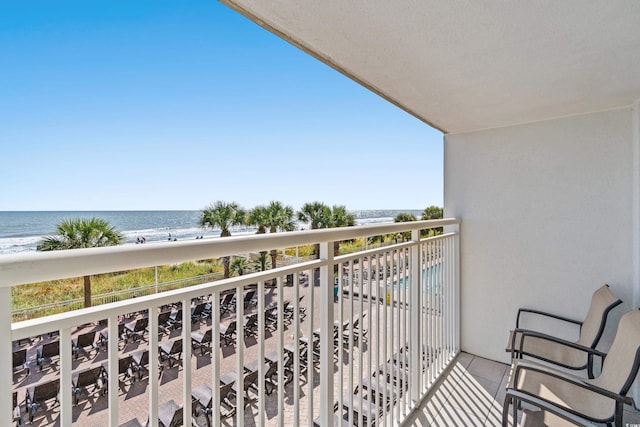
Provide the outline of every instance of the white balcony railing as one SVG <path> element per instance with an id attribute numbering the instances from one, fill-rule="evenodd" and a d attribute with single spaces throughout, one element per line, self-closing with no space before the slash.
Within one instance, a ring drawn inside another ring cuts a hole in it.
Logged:
<path id="1" fill-rule="evenodd" d="M 365 425 L 397 425 L 416 406 L 459 350 L 458 331 L 458 220 L 449 219 L 430 221 L 201 240 L 0 256 L 0 337 L 2 346 L 0 385 L 0 425 L 11 425 L 10 393 L 18 391 L 18 404 L 25 401 L 26 385 L 12 381 L 10 361 L 18 341 L 59 332 L 60 354 L 58 366 L 49 370 L 48 379 L 59 379 L 59 406 L 40 425 L 56 419 L 65 427 L 81 419 L 94 424 L 118 426 L 133 414 L 140 421 L 158 425 L 158 410 L 170 397 L 182 404 L 185 425 L 190 425 L 196 400 L 192 401 L 192 390 L 207 384 L 212 389 L 211 420 L 200 410 L 194 421 L 220 425 L 225 412 L 221 410 L 220 384 L 229 381 L 229 371 L 238 372 L 238 384 L 254 369 L 259 374 L 245 394 L 240 383 L 231 404 L 236 406 L 234 425 L 263 425 L 334 424 L 334 412 L 357 424 L 359 415 L 366 415 Z M 11 287 L 20 284 L 102 273 L 320 243 L 320 259 L 271 270 L 16 323 L 11 323 Z M 73 376 L 99 359 L 95 356 L 87 359 L 82 370 L 72 351 L 72 340 L 83 330 L 101 331 L 112 337 L 104 349 L 96 349 L 105 365 L 105 374 L 118 372 L 120 359 L 130 353 L 130 342 L 136 340 L 136 350 L 148 351 L 150 361 L 142 398 L 148 399 L 147 413 L 141 414 L 122 393 L 119 375 L 104 375 L 105 409 L 89 411 L 74 406 Z M 399 232 L 411 233 L 411 241 L 334 257 L 334 242 Z M 131 336 L 123 349 L 119 344 L 119 322 L 148 317 L 148 332 L 141 331 L 142 339 Z M 175 368 L 156 362 L 169 340 L 182 340 L 179 366 Z M 212 330 L 211 352 L 204 356 L 192 349 L 192 332 Z M 211 315 L 192 319 L 190 308 L 202 301 L 210 303 Z M 158 314 L 173 309 L 173 328 L 164 332 Z M 446 226 L 445 234 L 420 240 L 420 230 Z M 248 286 L 257 290 L 255 304 L 242 304 Z M 227 293 L 236 294 L 235 310 L 220 306 Z M 231 338 L 218 332 L 235 321 L 239 328 Z M 158 379 L 169 370 L 175 370 L 172 380 Z M 21 404 L 24 419 L 29 418 L 29 408 Z M 253 313 L 257 319 L 257 328 L 251 327 Z M 32 347 L 28 358 L 34 371 Z"/>

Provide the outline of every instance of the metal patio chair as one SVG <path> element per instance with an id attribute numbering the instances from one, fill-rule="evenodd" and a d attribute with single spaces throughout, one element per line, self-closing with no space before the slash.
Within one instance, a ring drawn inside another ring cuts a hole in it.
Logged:
<path id="1" fill-rule="evenodd" d="M 194 412 L 197 417 L 199 412 L 198 408 L 200 408 L 206 413 L 207 426 L 211 427 L 212 423 L 211 419 L 212 413 L 212 389 L 207 383 L 192 389 L 192 399 Z M 219 389 L 220 407 L 219 411 L 222 418 L 227 418 L 233 416 L 236 411 L 236 406 L 231 402 L 230 398 L 233 397 L 233 383 L 226 384 L 221 384 Z"/>
<path id="2" fill-rule="evenodd" d="M 177 338 L 172 340 L 161 343 L 159 347 L 159 354 L 160 362 L 163 363 L 166 361 L 169 361 L 169 367 L 173 367 L 174 362 L 179 365 L 181 363 L 182 347 L 183 342 L 182 338 Z"/>
<path id="3" fill-rule="evenodd" d="M 611 310 L 622 303 L 611 291 L 607 284 L 595 291 L 592 297 L 590 306 L 584 321 L 580 321 L 553 314 L 531 309 L 520 309 L 517 316 L 515 329 L 511 331 L 506 351 L 511 352 L 513 359 L 521 359 L 525 356 L 538 359 L 570 369 L 577 370 L 587 369 L 588 376 L 593 379 L 593 368 L 592 361 L 587 354 L 574 348 L 571 344 L 574 343 L 542 332 L 526 329 L 520 327 L 521 318 L 523 313 L 549 318 L 575 325 L 579 328 L 579 339 L 574 344 L 595 349 L 604 331 L 608 315 Z"/>
<path id="4" fill-rule="evenodd" d="M 89 332 L 78 335 L 76 339 L 72 339 L 72 352 L 76 361 L 81 353 L 88 357 L 90 351 L 97 350 L 96 341 L 96 331 Z M 89 350 L 86 349 L 89 348 Z"/>
<path id="5" fill-rule="evenodd" d="M 91 394 L 97 394 L 102 395 L 106 394 L 106 382 L 102 366 L 98 366 L 72 375 L 72 383 L 74 398 L 74 406 L 78 403 L 80 394 L 84 393 L 88 395 L 90 394 L 87 388 L 92 387 Z"/>
<path id="6" fill-rule="evenodd" d="M 220 341 L 225 343 L 226 346 L 233 342 L 236 334 L 236 320 L 232 320 L 228 325 L 221 324 L 219 325 Z"/>
<path id="7" fill-rule="evenodd" d="M 148 317 L 142 317 L 133 322 L 129 322 L 125 324 L 125 335 L 127 341 L 131 340 L 134 342 L 140 339 L 144 339 L 144 335 L 147 331 L 148 323 Z"/>
<path id="8" fill-rule="evenodd" d="M 26 374 L 29 375 L 30 371 L 29 366 L 27 360 L 27 349 L 20 349 L 22 350 L 13 351 L 12 359 L 13 369 L 13 373 L 15 374 L 19 372 L 22 372 L 26 370 Z"/>
<path id="9" fill-rule="evenodd" d="M 247 336 L 252 336 L 257 335 L 258 323 L 258 317 L 257 313 L 252 313 L 254 314 L 244 315 L 243 326 L 244 334 L 247 338 Z"/>
<path id="10" fill-rule="evenodd" d="M 619 427 L 623 425 L 623 406 L 634 402 L 627 394 L 632 385 L 640 367 L 640 310 L 636 309 L 622 315 L 614 340 L 608 355 L 588 347 L 572 343 L 573 348 L 584 353 L 590 358 L 600 358 L 603 362 L 601 374 L 595 379 L 578 377 L 533 361 L 513 359 L 503 410 L 502 426 L 507 426 L 509 422 L 509 407 L 513 407 L 513 417 L 517 420 L 517 412 L 523 401 L 541 410 L 535 415 L 543 415 L 545 423 L 554 424 L 551 420 L 559 418 L 580 425 L 594 423 L 605 423 Z"/>
<path id="11" fill-rule="evenodd" d="M 25 399 L 25 405 L 29 414 L 29 421 L 32 422 L 35 414 L 47 401 L 55 399 L 54 404 L 59 402 L 58 398 L 59 392 L 59 378 L 48 382 L 41 383 L 27 389 Z"/>
<path id="12" fill-rule="evenodd" d="M 204 314 L 207 304 L 206 302 L 201 302 L 191 308 L 191 319 L 192 323 L 195 323 L 199 320 L 203 318 Z"/>
<path id="13" fill-rule="evenodd" d="M 222 376 L 219 381 L 226 385 L 233 383 L 232 387 L 233 391 L 236 396 L 242 391 L 244 394 L 244 408 L 245 408 L 256 400 L 249 395 L 249 390 L 257 390 L 258 370 L 249 372 L 243 374 L 242 383 L 242 389 L 239 388 L 238 376 L 236 372 L 230 372 Z"/>
<path id="14" fill-rule="evenodd" d="M 120 350 L 124 347 L 125 333 L 125 323 L 118 323 L 118 349 Z M 99 332 L 98 345 L 104 348 L 106 348 L 108 344 L 109 336 L 108 330 L 106 329 Z"/>
<path id="15" fill-rule="evenodd" d="M 170 400 L 165 403 L 158 406 L 158 417 L 159 425 L 163 427 L 178 427 L 183 425 L 183 406 L 177 404 L 174 400 Z M 150 422 L 148 419 L 146 425 L 149 426 Z M 196 426 L 198 424 L 192 423 Z"/>
<path id="16" fill-rule="evenodd" d="M 196 347 L 200 349 L 200 355 L 204 355 L 206 351 L 207 352 L 211 352 L 212 348 L 211 346 L 212 340 L 212 329 L 208 329 L 204 332 L 200 331 L 195 331 L 191 333 L 191 338 L 192 348 L 196 349 Z"/>
<path id="17" fill-rule="evenodd" d="M 37 350 L 36 362 L 41 372 L 45 363 L 52 364 L 54 358 L 59 359 L 60 352 L 59 339 L 51 342 L 44 344 Z"/>
<path id="18" fill-rule="evenodd" d="M 133 355 L 128 355 L 118 360 L 118 370 L 119 382 L 124 384 L 128 380 L 135 382 L 134 370 Z M 107 382 L 109 374 L 108 369 L 108 362 L 104 362 L 102 366 L 105 379 L 105 387 L 109 384 Z"/>

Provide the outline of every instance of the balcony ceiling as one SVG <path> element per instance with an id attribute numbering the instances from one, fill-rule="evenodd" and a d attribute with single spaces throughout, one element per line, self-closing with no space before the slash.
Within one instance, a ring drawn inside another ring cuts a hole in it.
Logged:
<path id="1" fill-rule="evenodd" d="M 494 2 L 409 0 L 400 2 L 361 0 L 338 1 L 250 0 L 222 0 L 232 7 L 431 125 L 447 133 L 457 133 L 529 122 L 626 106 L 640 98 L 640 3 L 636 0 L 587 1 L 580 0 L 498 1 Z"/>

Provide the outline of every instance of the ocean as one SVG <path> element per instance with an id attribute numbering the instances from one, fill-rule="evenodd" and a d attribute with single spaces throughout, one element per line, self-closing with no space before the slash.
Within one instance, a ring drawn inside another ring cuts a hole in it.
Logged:
<path id="1" fill-rule="evenodd" d="M 44 237 L 53 233 L 59 220 L 83 217 L 99 217 L 106 220 L 125 235 L 127 244 L 135 244 L 137 239 L 144 237 L 147 243 L 157 241 L 165 241 L 170 237 L 180 240 L 201 237 L 219 236 L 219 232 L 203 228 L 199 226 L 200 211 L 196 210 L 172 211 L 9 211 L 0 211 L 0 255 L 28 251 L 35 251 L 37 242 Z M 361 210 L 352 211 L 356 218 L 357 225 L 393 222 L 393 218 L 400 212 L 405 212 L 413 214 L 419 218 L 422 210 Z M 233 235 L 254 233 L 256 229 L 251 227 L 241 226 L 231 229 Z M 298 229 L 306 228 L 308 224 L 298 224 Z"/>

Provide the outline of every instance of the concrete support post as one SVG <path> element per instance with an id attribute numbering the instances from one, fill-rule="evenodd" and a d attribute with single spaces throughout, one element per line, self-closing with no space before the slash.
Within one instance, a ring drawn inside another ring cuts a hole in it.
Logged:
<path id="1" fill-rule="evenodd" d="M 320 386 L 320 410 L 321 420 L 320 425 L 325 426 L 333 425 L 333 409 L 334 401 L 333 392 L 334 384 L 333 377 L 334 373 L 333 334 L 334 317 L 333 274 L 333 242 L 324 242 L 320 244 L 320 258 L 328 262 L 320 268 L 320 327 L 321 331 L 320 338 L 320 373 L 321 377 Z"/>

